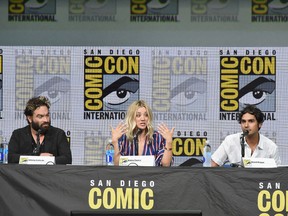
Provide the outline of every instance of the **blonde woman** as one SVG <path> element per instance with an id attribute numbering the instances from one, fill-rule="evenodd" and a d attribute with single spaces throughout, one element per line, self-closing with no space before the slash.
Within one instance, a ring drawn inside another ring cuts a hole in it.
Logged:
<path id="1" fill-rule="evenodd" d="M 155 131 L 152 125 L 153 114 L 150 108 L 145 101 L 141 100 L 137 100 L 130 105 L 125 118 L 125 122 L 120 122 L 116 128 L 111 127 L 112 137 L 112 143 L 114 147 L 114 164 L 119 166 L 119 161 L 120 155 L 155 155 L 155 162 L 156 166 L 171 166 L 173 161 L 172 150 L 172 138 L 175 128 L 169 129 L 164 123 L 158 124 L 158 131 Z M 135 146 L 135 141 L 137 143 Z"/>

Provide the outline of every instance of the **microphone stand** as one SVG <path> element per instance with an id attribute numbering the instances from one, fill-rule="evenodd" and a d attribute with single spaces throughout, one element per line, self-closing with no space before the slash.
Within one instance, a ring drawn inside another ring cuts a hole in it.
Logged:
<path id="1" fill-rule="evenodd" d="M 241 140 L 241 155 L 243 159 L 245 156 L 245 145 L 244 147 L 245 139 L 244 141 L 245 135 L 246 137 L 249 133 L 249 132 L 247 129 L 246 131 L 242 131 L 244 132 L 242 133 L 240 138 Z"/>
<path id="2" fill-rule="evenodd" d="M 244 134 L 243 132 L 240 139 L 241 139 L 241 155 L 243 159 L 245 156 L 245 150 L 244 141 L 245 143 L 244 138 L 245 137 Z"/>
<path id="3" fill-rule="evenodd" d="M 230 166 L 233 167 L 243 167 L 243 159 L 245 156 L 245 138 L 244 140 L 245 136 L 247 136 L 249 133 L 249 131 L 243 131 L 243 133 L 242 133 L 240 138 L 241 150 L 241 159 L 240 163 L 231 163 Z"/>
<path id="4" fill-rule="evenodd" d="M 134 143 L 135 141 L 135 155 L 138 155 L 138 136 L 136 135 L 134 139 L 135 139 Z"/>
<path id="5" fill-rule="evenodd" d="M 134 138 L 135 150 L 135 155 L 138 155 L 138 143 L 139 145 L 138 140 L 138 136 L 141 132 L 143 130 L 139 129 L 138 129 L 136 133 Z"/>
<path id="6" fill-rule="evenodd" d="M 37 135 L 36 146 L 36 150 L 35 148 L 33 152 L 35 155 L 39 155 L 40 151 L 40 138 L 41 130 L 40 128 L 37 132 L 36 137 Z"/>
<path id="7" fill-rule="evenodd" d="M 244 132 L 242 133 L 240 138 L 241 140 L 240 139 L 241 147 L 241 157 L 242 155 L 241 161 L 240 163 L 243 168 L 243 159 L 245 156 L 245 147 L 244 142 L 245 144 L 245 138 L 244 140 L 245 136 L 246 136 L 250 133 L 249 132 L 247 129 L 246 131 L 242 131 Z"/>

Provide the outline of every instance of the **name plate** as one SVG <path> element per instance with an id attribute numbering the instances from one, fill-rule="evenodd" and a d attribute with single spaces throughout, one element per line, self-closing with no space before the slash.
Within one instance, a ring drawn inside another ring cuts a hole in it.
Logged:
<path id="1" fill-rule="evenodd" d="M 277 166 L 275 160 L 272 158 L 243 158 L 242 160 L 244 168 L 277 168 Z"/>
<path id="2" fill-rule="evenodd" d="M 34 165 L 55 165 L 55 157 L 53 156 L 35 156 L 25 155 L 21 155 L 19 160 L 19 164 Z"/>
<path id="3" fill-rule="evenodd" d="M 155 157 L 153 156 L 120 156 L 119 162 L 119 166 L 155 166 Z"/>

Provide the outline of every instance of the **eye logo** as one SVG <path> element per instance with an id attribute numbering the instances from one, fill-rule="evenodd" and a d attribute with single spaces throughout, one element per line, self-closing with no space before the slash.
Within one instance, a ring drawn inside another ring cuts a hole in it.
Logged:
<path id="1" fill-rule="evenodd" d="M 160 9 L 164 8 L 168 6 L 170 2 L 170 0 L 154 0 L 150 1 L 147 5 L 147 7 L 153 10 L 154 9 Z"/>
<path id="2" fill-rule="evenodd" d="M 131 1 L 131 14 L 134 15 L 178 15 L 178 1 L 176 0 L 150 0 L 148 1 Z"/>
<path id="3" fill-rule="evenodd" d="M 25 7 L 26 7 L 30 9 L 38 9 L 44 7 L 48 2 L 48 0 L 28 0 L 28 1 L 26 0 Z"/>
<path id="4" fill-rule="evenodd" d="M 139 87 L 139 82 L 137 79 L 126 76 L 125 76 L 118 79 L 103 89 L 103 97 L 104 107 L 106 107 L 106 110 L 118 110 L 120 105 L 121 106 L 127 106 L 131 103 L 130 102 L 134 100 L 136 95 L 134 94 L 138 91 Z"/>
<path id="5" fill-rule="evenodd" d="M 88 9 L 97 10 L 101 8 L 105 7 L 108 1 L 109 0 L 88 0 L 87 2 L 86 0 L 85 7 Z"/>
<path id="6" fill-rule="evenodd" d="M 277 10 L 284 9 L 287 7 L 288 7 L 288 0 L 274 0 L 274 1 L 272 0 L 269 4 L 269 8 L 274 9 L 279 9 Z"/>
<path id="7" fill-rule="evenodd" d="M 66 79 L 59 77 L 56 76 L 48 80 L 39 86 L 34 90 L 34 95 L 37 96 L 41 96 L 39 95 L 45 96 L 50 100 L 51 104 L 55 104 L 56 103 L 62 99 L 64 99 L 64 95 L 70 91 L 70 81 Z"/>
<path id="8" fill-rule="evenodd" d="M 176 87 L 171 90 L 171 104 L 176 107 L 175 108 L 176 110 L 180 110 L 189 108 L 189 106 L 193 105 L 196 101 L 201 99 L 201 95 L 207 92 L 207 82 L 204 80 L 199 79 L 195 77 L 192 77 L 182 82 L 176 86 Z"/>
<path id="9" fill-rule="evenodd" d="M 252 105 L 258 105 L 265 102 L 269 96 L 271 96 L 275 89 L 276 85 L 274 80 L 263 77 L 259 77 L 247 84 L 239 90 L 239 102 L 241 107 L 241 105 L 245 106 L 249 104 Z"/>
<path id="10" fill-rule="evenodd" d="M 209 8 L 214 9 L 220 9 L 224 8 L 228 5 L 230 1 L 228 0 L 212 0 L 207 4 Z"/>

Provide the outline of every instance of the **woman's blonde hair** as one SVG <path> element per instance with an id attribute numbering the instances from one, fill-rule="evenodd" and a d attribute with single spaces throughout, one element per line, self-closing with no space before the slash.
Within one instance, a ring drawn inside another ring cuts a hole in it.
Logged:
<path id="1" fill-rule="evenodd" d="M 137 128 L 135 120 L 136 114 L 138 109 L 142 107 L 146 108 L 147 113 L 148 117 L 148 122 L 146 130 L 145 128 L 146 136 L 148 136 L 149 141 L 150 140 L 152 140 L 154 131 L 152 124 L 153 116 L 151 108 L 150 108 L 144 100 L 139 100 L 135 101 L 129 106 L 126 114 L 125 121 L 127 125 L 128 131 L 126 134 L 128 139 L 131 141 L 133 140 L 134 135 L 136 132 Z"/>

